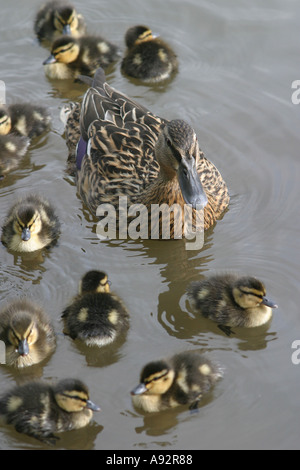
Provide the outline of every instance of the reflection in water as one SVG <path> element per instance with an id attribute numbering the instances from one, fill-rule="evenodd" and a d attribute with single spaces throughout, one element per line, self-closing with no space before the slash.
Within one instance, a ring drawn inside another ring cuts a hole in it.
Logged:
<path id="1" fill-rule="evenodd" d="M 143 420 L 143 425 L 134 428 L 137 434 L 144 433 L 151 436 L 167 435 L 169 430 L 175 427 L 183 420 L 185 421 L 194 419 L 201 420 L 201 410 L 215 399 L 214 392 L 210 391 L 207 395 L 205 395 L 198 406 L 197 410 L 187 410 L 187 406 L 180 406 L 172 409 L 168 409 L 161 412 L 151 413 L 146 414 L 141 412 L 139 413 L 144 415 Z"/>
<path id="2" fill-rule="evenodd" d="M 55 436 L 59 438 L 54 446 L 50 446 L 32 437 L 30 437 L 25 434 L 21 434 L 14 430 L 12 426 L 8 425 L 3 428 L 3 431 L 11 443 L 13 448 L 23 450 L 52 450 L 64 449 L 77 450 L 92 450 L 94 447 L 94 442 L 99 434 L 103 431 L 104 427 L 94 422 L 85 427 L 80 429 L 62 433 L 55 433 Z"/>
<path id="3" fill-rule="evenodd" d="M 122 356 L 121 349 L 126 340 L 127 333 L 122 334 L 113 343 L 106 345 L 102 347 L 92 346 L 87 346 L 79 340 L 72 340 L 70 337 L 69 340 L 73 342 L 74 348 L 75 346 L 79 353 L 85 356 L 87 365 L 93 367 L 105 367 L 113 364 L 119 361 Z"/>

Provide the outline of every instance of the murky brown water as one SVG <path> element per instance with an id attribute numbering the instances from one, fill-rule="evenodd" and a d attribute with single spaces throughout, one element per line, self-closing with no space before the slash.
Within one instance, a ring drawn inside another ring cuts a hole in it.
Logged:
<path id="1" fill-rule="evenodd" d="M 92 399 L 103 408 L 88 428 L 63 435 L 57 447 L 67 449 L 200 449 L 299 448 L 300 366 L 292 363 L 292 342 L 300 338 L 299 301 L 299 146 L 299 125 L 300 107 L 291 103 L 291 83 L 299 78 L 299 31 L 300 9 L 298 0 L 235 1 L 231 0 L 139 1 L 113 0 L 75 2 L 86 18 L 91 32 L 100 33 L 124 48 L 123 37 L 128 26 L 144 22 L 170 42 L 179 55 L 180 69 L 174 80 L 165 87 L 154 89 L 133 84 L 122 76 L 118 64 L 108 73 L 108 80 L 114 87 L 139 100 L 154 112 L 167 118 L 183 117 L 196 129 L 201 148 L 221 171 L 230 188 L 231 200 L 229 211 L 205 237 L 204 248 L 199 251 L 187 251 L 183 242 L 98 241 L 95 230 L 95 223 L 77 198 L 74 183 L 64 172 L 67 154 L 58 112 L 64 103 L 81 97 L 86 86 L 65 82 L 51 83 L 45 78 L 42 63 L 48 54 L 34 39 L 32 25 L 34 14 L 40 2 L 36 0 L 1 2 L 0 49 L 1 79 L 5 81 L 7 102 L 25 100 L 42 103 L 50 107 L 53 117 L 52 132 L 33 143 L 21 166 L 0 183 L 0 221 L 16 196 L 29 191 L 40 191 L 55 204 L 62 222 L 62 234 L 58 247 L 31 259 L 14 256 L 1 247 L 1 305 L 11 298 L 25 294 L 43 305 L 53 320 L 58 334 L 57 350 L 43 368 L 37 367 L 25 373 L 51 380 L 70 376 L 79 377 L 89 385 Z M 186 349 L 206 351 L 225 368 L 224 378 L 204 401 L 197 415 L 179 409 L 144 417 L 133 409 L 129 392 L 137 383 L 141 367 L 148 361 Z M 216 272 L 229 270 L 249 273 L 262 279 L 267 287 L 268 296 L 280 304 L 269 327 L 241 332 L 228 339 L 210 322 L 195 317 L 186 301 L 185 290 L 189 282 Z M 123 299 L 131 313 L 131 324 L 125 342 L 99 350 L 98 356 L 86 355 L 62 335 L 61 312 L 76 290 L 81 275 L 91 267 L 108 271 L 114 289 Z M 0 431 L 0 449 L 39 449 L 45 446 L 6 427 Z M 23 373 L 14 372 L 2 366 L 0 370 L 1 392 L 25 378 Z"/>

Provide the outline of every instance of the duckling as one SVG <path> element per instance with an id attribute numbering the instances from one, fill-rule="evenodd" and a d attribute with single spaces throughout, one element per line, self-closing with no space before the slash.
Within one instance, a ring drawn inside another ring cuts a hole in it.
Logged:
<path id="1" fill-rule="evenodd" d="M 94 74 L 96 70 L 99 66 L 105 67 L 117 60 L 119 54 L 117 46 L 107 41 L 100 36 L 90 36 L 86 35 L 79 38 L 74 38 L 70 36 L 63 36 L 54 41 L 51 50 L 51 54 L 43 63 L 46 76 L 51 79 L 75 79 L 81 74 L 89 76 Z"/>
<path id="2" fill-rule="evenodd" d="M 143 106 L 113 88 L 106 82 L 103 69 L 97 69 L 92 86 L 86 91 L 79 114 L 77 105 L 68 114 L 66 126 L 67 145 L 71 151 L 68 156 L 70 160 L 76 161 L 76 177 L 78 193 L 91 212 L 96 216 L 99 205 L 103 203 L 113 204 L 118 211 L 120 196 L 126 196 L 129 204 L 142 204 L 146 207 L 149 217 L 148 226 L 149 232 L 148 237 L 152 236 L 152 209 L 155 205 L 174 206 L 182 210 L 179 215 L 183 215 L 188 205 L 193 211 L 193 217 L 204 216 L 204 229 L 208 229 L 221 217 L 228 206 L 230 198 L 226 184 L 216 166 L 205 158 L 199 147 L 197 136 L 193 128 L 181 118 L 168 121 L 153 114 Z M 170 216 L 170 238 L 174 238 L 175 229 L 174 214 Z M 78 145 L 74 155 L 74 141 L 77 136 Z M 184 224 L 178 228 L 184 235 Z M 75 119 L 79 115 L 79 122 Z"/>
<path id="3" fill-rule="evenodd" d="M 55 213 L 54 209 L 47 200 L 37 195 L 30 194 L 15 203 L 10 209 L 8 213 L 2 229 L 2 243 L 9 249 L 18 252 L 32 252 L 55 244 L 58 238 L 60 231 L 60 223 L 58 218 Z"/>
<path id="4" fill-rule="evenodd" d="M 272 318 L 272 309 L 277 308 L 276 304 L 266 298 L 266 290 L 264 284 L 260 281 L 253 277 L 247 276 L 240 277 L 234 274 L 225 274 L 223 275 L 217 275 L 201 281 L 191 283 L 187 291 L 188 298 L 196 311 L 204 316 L 218 323 L 218 327 L 228 336 L 233 333 L 230 327 L 257 327 L 265 324 Z"/>
<path id="5" fill-rule="evenodd" d="M 71 35 L 75 37 L 83 35 L 86 31 L 86 27 L 84 19 L 82 15 L 77 13 L 75 7 L 67 2 L 56 1 L 50 1 L 41 7 L 37 13 L 34 24 L 34 30 L 39 40 L 41 41 L 45 40 L 53 42 L 54 39 L 63 34 Z"/>
<path id="6" fill-rule="evenodd" d="M 6 358 L 6 365 L 13 366 L 19 368 L 27 367 L 40 362 L 52 353 L 56 346 L 56 339 L 54 330 L 45 313 L 40 307 L 27 299 L 21 299 L 12 302 L 0 312 L 0 340 L 5 342 Z"/>
<path id="7" fill-rule="evenodd" d="M 153 36 L 152 32 L 147 26 L 139 25 L 128 29 L 125 36 L 125 41 L 127 48 L 127 52 L 122 61 L 121 66 L 121 71 L 127 75 L 138 79 L 146 83 L 156 83 L 161 82 L 169 78 L 178 68 L 178 62 L 177 57 L 173 50 L 164 42 L 160 38 Z"/>
<path id="8" fill-rule="evenodd" d="M 0 106 L 0 135 L 7 135 L 11 133 L 28 137 L 30 139 L 34 138 L 40 135 L 50 127 L 51 117 L 48 111 L 45 107 L 31 104 L 32 103 L 19 103 L 6 106 Z"/>
<path id="9" fill-rule="evenodd" d="M 0 179 L 8 173 L 17 168 L 21 160 L 25 155 L 30 144 L 30 140 L 24 136 L 20 136 L 12 134 L 6 135 L 0 135 Z"/>
<path id="10" fill-rule="evenodd" d="M 188 351 L 179 353 L 168 359 L 163 359 L 148 363 L 143 369 L 140 376 L 140 384 L 131 391 L 132 401 L 135 407 L 140 408 L 146 412 L 155 412 L 181 405 L 185 405 L 189 404 L 191 410 L 196 410 L 204 394 L 208 392 L 210 389 L 222 375 L 221 369 L 199 353 Z"/>
<path id="11" fill-rule="evenodd" d="M 100 408 L 89 399 L 89 394 L 87 386 L 81 381 L 77 379 L 66 378 L 53 385 L 37 380 L 26 383 L 20 386 L 16 386 L 2 396 L 0 400 L 0 416 L 5 424 L 9 424 L 14 426 L 17 432 L 23 433 L 35 438 L 49 445 L 54 445 L 59 438 L 53 434 L 80 428 L 85 427 L 91 420 L 93 415 L 93 411 L 100 411 Z"/>
<path id="12" fill-rule="evenodd" d="M 68 307 L 63 311 L 62 316 L 65 326 L 64 333 L 68 335 L 73 339 L 77 338 L 84 342 L 87 346 L 96 346 L 101 347 L 111 343 L 123 332 L 129 327 L 129 316 L 127 310 L 118 296 L 110 292 L 110 288 L 108 278 L 106 273 L 99 271 L 93 270 L 87 272 L 83 277 L 80 283 L 79 289 L 79 293 Z"/>

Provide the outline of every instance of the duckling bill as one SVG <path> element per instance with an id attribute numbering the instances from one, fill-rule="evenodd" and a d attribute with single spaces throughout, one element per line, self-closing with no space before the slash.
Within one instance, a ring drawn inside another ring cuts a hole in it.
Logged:
<path id="1" fill-rule="evenodd" d="M 256 278 L 248 276 L 244 276 L 240 277 L 232 273 L 227 275 L 217 275 L 201 281 L 191 283 L 187 291 L 188 298 L 195 311 L 217 323 L 219 328 L 229 336 L 234 333 L 230 327 L 244 327 L 248 328 L 260 326 L 265 324 L 272 318 L 272 310 L 278 306 L 275 303 L 266 298 L 266 290 L 264 284 Z"/>
<path id="2" fill-rule="evenodd" d="M 115 294 L 111 293 L 108 278 L 105 272 L 93 270 L 86 273 L 80 282 L 79 293 L 68 307 L 63 311 L 62 316 L 64 323 L 64 333 L 68 335 L 73 339 L 78 339 L 88 346 L 96 346 L 101 347 L 111 343 L 122 333 L 126 331 L 129 325 L 129 316 L 126 308 L 120 298 Z"/>
<path id="3" fill-rule="evenodd" d="M 155 412 L 182 405 L 189 405 L 191 410 L 196 410 L 203 397 L 211 388 L 222 375 L 221 369 L 207 358 L 196 352 L 188 351 L 176 355 L 168 359 L 162 359 L 148 363 L 142 370 L 140 377 L 140 383 L 131 391 L 132 399 L 134 406 L 141 409 L 146 412 Z"/>
<path id="4" fill-rule="evenodd" d="M 55 351 L 56 343 L 56 339 L 54 330 L 45 312 L 37 305 L 27 299 L 21 299 L 12 302 L 0 312 L 0 340 L 5 343 L 6 361 L 6 365 L 21 368 L 33 365 L 39 363 Z"/>
<path id="5" fill-rule="evenodd" d="M 90 400 L 87 386 L 81 381 L 77 379 L 64 379 L 53 385 L 40 381 L 34 381 L 26 383 L 23 385 L 14 387 L 0 398 L 0 418 L 6 424 L 14 426 L 17 432 L 22 433 L 37 439 L 49 445 L 54 445 L 59 438 L 53 434 L 81 428 L 89 424 L 93 415 L 93 411 L 100 411 L 100 408 Z"/>
<path id="6" fill-rule="evenodd" d="M 2 243 L 10 250 L 18 252 L 32 252 L 54 244 L 56 243 L 60 232 L 60 223 L 53 207 L 47 200 L 37 195 L 28 195 L 21 200 L 16 202 L 11 208 L 8 213 L 2 229 Z"/>

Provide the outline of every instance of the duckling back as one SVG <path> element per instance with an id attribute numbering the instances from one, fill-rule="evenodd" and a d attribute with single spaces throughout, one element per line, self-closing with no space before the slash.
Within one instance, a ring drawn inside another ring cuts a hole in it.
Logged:
<path id="1" fill-rule="evenodd" d="M 55 351 L 56 343 L 56 338 L 54 330 L 45 312 L 37 305 L 27 299 L 21 299 L 12 302 L 0 312 L 0 339 L 5 342 L 6 358 L 6 365 L 22 368 L 39 363 Z"/>
<path id="2" fill-rule="evenodd" d="M 34 105 L 30 103 L 15 103 L 17 104 L 12 104 L 6 108 L 6 110 L 11 120 L 11 128 L 9 132 L 28 137 L 30 140 L 40 135 L 44 132 L 49 129 L 51 118 L 50 114 L 46 107 L 37 105 Z"/>
<path id="3" fill-rule="evenodd" d="M 146 83 L 156 83 L 161 82 L 169 78 L 178 68 L 178 64 L 177 57 L 173 50 L 164 42 L 159 38 L 153 36 L 151 30 L 145 26 L 135 26 L 128 29 L 126 33 L 125 40 L 128 49 L 121 63 L 121 69 L 124 74 L 138 79 Z"/>
<path id="4" fill-rule="evenodd" d="M 80 284 L 80 293 L 68 307 L 63 311 L 62 316 L 65 325 L 64 332 L 69 335 L 72 339 L 79 339 L 89 346 L 103 346 L 111 343 L 120 335 L 127 330 L 129 323 L 129 315 L 127 310 L 120 298 L 117 295 L 110 292 L 106 274 L 98 271 L 89 271 L 83 278 Z"/>

